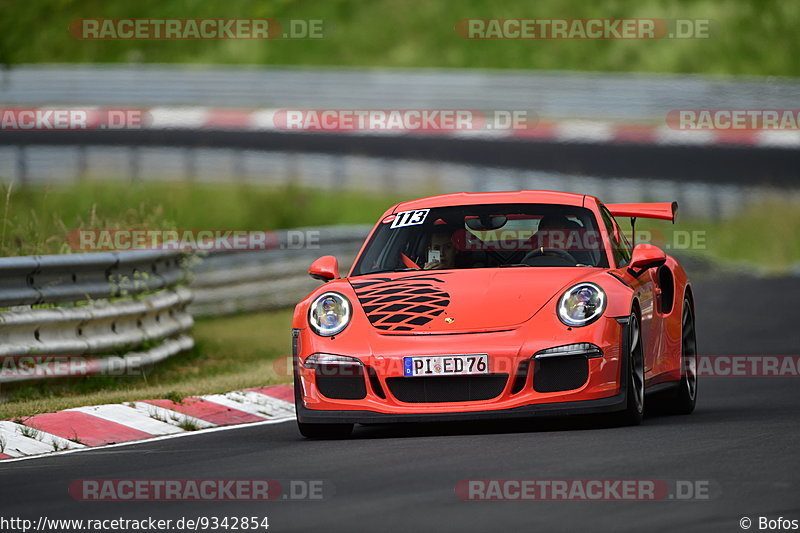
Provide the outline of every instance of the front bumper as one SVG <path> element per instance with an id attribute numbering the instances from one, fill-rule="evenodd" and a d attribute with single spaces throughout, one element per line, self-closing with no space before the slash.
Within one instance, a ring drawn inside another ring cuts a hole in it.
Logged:
<path id="1" fill-rule="evenodd" d="M 564 416 L 609 413 L 623 410 L 626 405 L 626 395 L 624 389 L 612 397 L 589 400 L 535 404 L 510 409 L 474 411 L 390 414 L 371 411 L 353 411 L 313 410 L 306 408 L 300 401 L 296 406 L 297 418 L 299 422 L 320 424 L 335 423 L 359 423 L 363 424 L 473 421 L 530 418 L 548 416 Z"/>
<path id="2" fill-rule="evenodd" d="M 620 370 L 627 367 L 627 328 L 624 320 L 609 319 L 601 325 L 576 331 L 581 337 L 579 341 L 591 342 L 603 348 L 603 357 L 588 360 L 588 378 L 584 384 L 574 389 L 555 392 L 537 392 L 533 386 L 534 364 L 530 368 L 523 389 L 514 391 L 515 375 L 510 374 L 506 385 L 498 396 L 482 401 L 441 402 L 429 403 L 399 401 L 387 384 L 388 380 L 399 377 L 396 372 L 380 372 L 379 359 L 371 355 L 358 357 L 365 365 L 365 397 L 354 399 L 337 399 L 326 397 L 317 386 L 313 372 L 295 364 L 295 389 L 297 417 L 300 422 L 320 424 L 335 423 L 380 423 L 506 419 L 605 413 L 623 410 L 626 405 L 626 387 L 627 373 Z M 516 368 L 522 362 L 530 359 L 536 350 L 530 340 L 520 341 L 526 334 L 518 332 L 492 333 L 468 336 L 468 347 L 452 337 L 440 339 L 447 345 L 449 353 L 469 353 L 477 344 L 492 357 L 504 357 L 508 368 Z M 305 359 L 310 353 L 321 352 L 318 339 L 307 331 L 296 330 L 298 348 L 295 359 Z M 417 350 L 412 352 L 412 345 L 392 346 L 397 354 L 447 353 L 442 346 L 431 347 L 428 343 L 437 341 L 426 339 L 425 351 L 420 352 L 418 339 Z M 376 387 L 371 383 L 366 370 L 378 368 L 376 378 L 384 392 L 383 398 L 375 394 Z M 542 348 L 559 345 L 561 335 L 548 340 L 532 341 Z M 435 377 L 407 379 L 441 379 Z M 359 351 L 347 351 L 351 355 Z"/>

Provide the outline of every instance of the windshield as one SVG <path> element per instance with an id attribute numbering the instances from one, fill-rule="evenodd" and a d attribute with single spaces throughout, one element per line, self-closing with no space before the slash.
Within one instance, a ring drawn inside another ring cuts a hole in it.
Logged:
<path id="1" fill-rule="evenodd" d="M 373 235 L 354 268 L 353 275 L 395 271 L 519 267 L 608 267 L 606 253 L 593 213 L 588 209 L 580 207 L 548 204 L 493 204 L 443 207 L 400 212 L 385 218 Z"/>

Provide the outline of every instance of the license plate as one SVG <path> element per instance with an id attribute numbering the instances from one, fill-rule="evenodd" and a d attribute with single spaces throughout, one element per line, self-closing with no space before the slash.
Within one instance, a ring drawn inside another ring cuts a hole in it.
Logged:
<path id="1" fill-rule="evenodd" d="M 469 354 L 463 355 L 425 356 L 404 357 L 404 377 L 414 377 L 448 375 L 464 375 L 489 374 L 488 361 L 488 354 Z"/>

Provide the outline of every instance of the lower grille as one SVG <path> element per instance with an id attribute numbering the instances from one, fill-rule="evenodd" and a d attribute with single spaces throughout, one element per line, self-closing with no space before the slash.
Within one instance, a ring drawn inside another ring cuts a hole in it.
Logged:
<path id="1" fill-rule="evenodd" d="M 319 365 L 315 374 L 316 386 L 321 394 L 331 399 L 362 399 L 366 397 L 366 386 L 364 376 L 363 367 L 352 365 L 341 366 L 333 365 Z"/>
<path id="2" fill-rule="evenodd" d="M 409 403 L 438 403 L 488 400 L 500 396 L 508 381 L 508 373 L 497 373 L 477 376 L 451 376 L 417 377 L 410 378 L 398 377 L 387 378 L 386 382 L 393 396 L 399 401 Z"/>
<path id="3" fill-rule="evenodd" d="M 576 389 L 584 385 L 588 378 L 588 359 L 583 355 L 576 355 L 572 356 L 560 356 L 535 359 L 533 379 L 533 389 L 538 392 L 556 392 Z"/>
<path id="4" fill-rule="evenodd" d="M 382 399 L 385 399 L 386 397 L 385 393 L 376 372 L 372 367 L 368 367 L 368 373 L 370 384 L 374 393 Z"/>

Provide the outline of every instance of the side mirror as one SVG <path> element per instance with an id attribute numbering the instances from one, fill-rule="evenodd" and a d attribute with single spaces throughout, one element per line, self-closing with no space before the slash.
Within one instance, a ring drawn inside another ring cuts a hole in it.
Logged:
<path id="1" fill-rule="evenodd" d="M 666 254 L 659 247 L 646 243 L 642 243 L 634 247 L 631 261 L 627 270 L 636 278 L 649 269 L 662 266 L 666 261 Z"/>
<path id="2" fill-rule="evenodd" d="M 308 272 L 311 277 L 325 282 L 340 278 L 339 273 L 338 261 L 336 257 L 328 255 L 319 258 L 313 262 L 309 268 Z"/>

